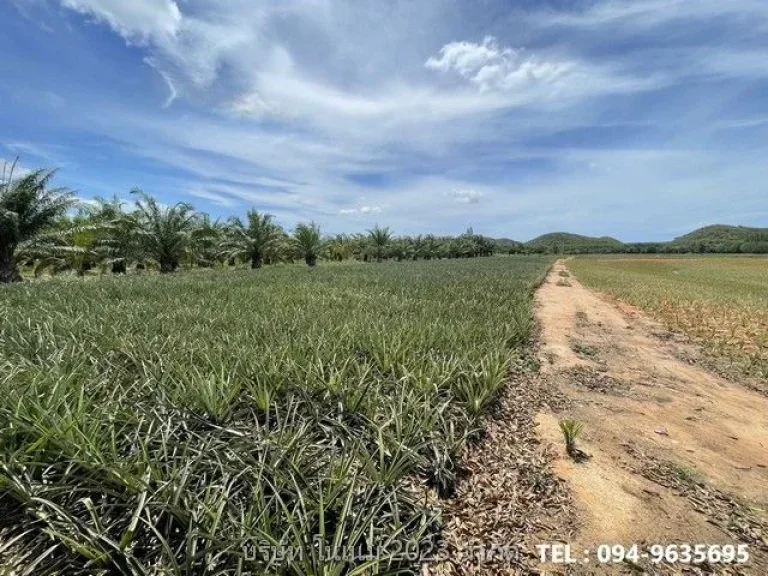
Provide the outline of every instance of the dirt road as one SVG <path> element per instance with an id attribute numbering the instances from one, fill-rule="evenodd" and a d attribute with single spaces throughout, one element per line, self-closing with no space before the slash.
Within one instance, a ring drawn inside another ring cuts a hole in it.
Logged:
<path id="1" fill-rule="evenodd" d="M 753 562 L 735 572 L 768 575 L 768 398 L 683 361 L 684 344 L 635 309 L 613 303 L 583 287 L 567 270 L 567 262 L 559 261 L 536 296 L 536 309 L 541 329 L 542 370 L 571 401 L 569 408 L 558 413 L 546 412 L 538 416 L 540 434 L 557 448 L 561 456 L 554 463 L 556 474 L 565 480 L 571 491 L 577 519 L 576 549 L 603 543 L 720 544 L 743 542 L 749 544 Z M 572 416 L 586 425 L 579 446 L 592 457 L 577 464 L 565 454 L 558 419 Z M 713 564 L 715 572 L 728 571 Z"/>

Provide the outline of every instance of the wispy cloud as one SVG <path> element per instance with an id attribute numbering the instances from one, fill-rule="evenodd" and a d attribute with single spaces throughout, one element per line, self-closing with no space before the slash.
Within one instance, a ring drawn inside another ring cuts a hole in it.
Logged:
<path id="1" fill-rule="evenodd" d="M 178 5 L 174 0 L 133 0 L 129 1 L 117 0 L 61 0 L 64 7 L 92 16 L 95 20 L 105 22 L 114 30 L 122 36 L 129 40 L 147 41 L 167 36 L 173 36 L 179 31 L 182 21 L 182 15 Z"/>
<path id="2" fill-rule="evenodd" d="M 670 23 L 689 23 L 695 21 L 727 17 L 768 19 L 768 5 L 760 0 L 734 0 L 727 2 L 715 0 L 603 0 L 598 2 L 585 4 L 586 8 L 582 10 L 567 11 L 543 10 L 534 14 L 532 19 L 540 26 L 571 26 L 592 29 L 606 25 L 627 25 L 637 28 L 655 26 Z"/>
<path id="3" fill-rule="evenodd" d="M 160 69 L 156 69 L 158 73 L 165 83 L 168 89 L 168 94 L 166 99 L 163 104 L 163 108 L 167 108 L 171 106 L 178 96 L 178 92 L 173 81 L 168 73 Z M 154 68 L 151 59 L 146 59 L 145 61 Z"/>
<path id="4" fill-rule="evenodd" d="M 341 209 L 338 214 L 345 215 L 363 215 L 378 214 L 382 212 L 383 208 L 380 206 L 369 206 L 365 205 L 360 207 L 352 208 Z"/>
<path id="5" fill-rule="evenodd" d="M 237 202 L 233 198 L 207 190 L 202 187 L 196 187 L 188 190 L 188 194 L 194 197 L 210 201 L 216 205 L 230 208 L 236 206 Z"/>
<path id="6" fill-rule="evenodd" d="M 728 215 L 726 198 L 735 186 L 743 196 L 741 215 L 764 193 L 757 182 L 768 131 L 768 109 L 758 95 L 768 88 L 766 71 L 768 6 L 763 0 L 608 0 L 540 5 L 484 0 L 484 11 L 468 0 L 447 4 L 441 0 L 379 2 L 375 0 L 161 0 L 13 0 L 25 3 L 30 24 L 40 20 L 33 6 L 47 6 L 71 28 L 70 34 L 45 34 L 47 62 L 14 83 L 12 107 L 56 128 L 16 135 L 8 140 L 41 144 L 78 142 L 68 153 L 84 175 L 78 188 L 97 183 L 100 193 L 134 178 L 172 201 L 181 196 L 215 212 L 238 211 L 255 204 L 289 223 L 310 218 L 339 232 L 381 218 L 400 231 L 457 232 L 472 224 L 477 230 L 524 238 L 551 226 L 603 234 L 607 214 L 629 228 L 633 220 L 662 230 L 693 220 L 684 207 L 698 187 L 711 214 Z M 69 40 L 90 60 L 81 70 L 66 64 L 76 96 L 54 82 L 57 53 L 66 53 Z M 111 66 L 131 67 L 130 84 L 106 75 Z M 96 25 L 115 32 L 114 42 L 102 51 L 103 34 L 93 34 Z M 40 101 L 45 92 L 67 96 L 57 109 Z M 665 213 L 644 199 L 649 195 L 675 208 Z M 8 62 L 29 57 L 21 48 Z M 0 110 L 3 126 L 14 119 Z M 350 176 L 383 175 L 379 181 Z M 118 58 L 116 44 L 126 49 Z"/>

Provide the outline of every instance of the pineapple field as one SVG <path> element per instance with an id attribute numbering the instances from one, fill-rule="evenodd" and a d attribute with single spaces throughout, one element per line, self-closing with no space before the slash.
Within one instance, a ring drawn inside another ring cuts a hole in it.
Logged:
<path id="1" fill-rule="evenodd" d="M 483 418 L 511 371 L 531 365 L 532 295 L 553 261 L 545 255 L 378 264 L 330 264 L 314 268 L 278 264 L 262 270 L 194 270 L 177 276 L 147 274 L 124 277 L 58 278 L 3 287 L 0 302 L 0 574 L 344 574 L 418 568 L 418 557 L 394 553 L 412 544 L 439 540 L 443 524 L 439 501 L 455 491 L 463 448 L 479 438 Z"/>

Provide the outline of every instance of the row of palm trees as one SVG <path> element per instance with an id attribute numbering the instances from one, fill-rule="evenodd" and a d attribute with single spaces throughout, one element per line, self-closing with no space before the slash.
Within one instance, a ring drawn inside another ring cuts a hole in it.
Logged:
<path id="1" fill-rule="evenodd" d="M 426 235 L 394 237 L 388 228 L 376 227 L 365 234 L 337 235 L 327 240 L 325 257 L 331 260 L 341 261 L 349 258 L 364 261 L 380 261 L 389 259 L 398 261 L 411 260 L 425 260 L 455 258 L 469 258 L 492 255 L 499 248 L 493 240 L 473 233 L 471 229 L 457 237 Z"/>
<path id="2" fill-rule="evenodd" d="M 36 274 L 74 271 L 81 276 L 94 269 L 108 270 L 116 274 L 124 274 L 130 269 L 158 268 L 161 273 L 170 273 L 182 266 L 209 267 L 247 262 L 255 269 L 274 262 L 302 260 L 309 266 L 315 266 L 319 258 L 339 261 L 351 258 L 368 261 L 472 257 L 491 254 L 495 248 L 493 242 L 470 231 L 458 238 L 427 236 L 395 238 L 389 229 L 376 226 L 365 234 L 345 235 L 323 238 L 319 227 L 314 223 L 299 223 L 290 235 L 270 215 L 250 210 L 245 221 L 235 216 L 223 222 L 198 212 L 187 202 L 167 207 L 140 189 L 134 189 L 135 205 L 129 211 L 117 197 L 110 200 L 98 198 L 91 203 L 78 202 L 71 190 L 50 186 L 56 171 L 38 170 L 14 178 L 12 165 L 4 168 L 0 181 L 0 283 L 21 281 L 20 266 L 30 266 Z"/>

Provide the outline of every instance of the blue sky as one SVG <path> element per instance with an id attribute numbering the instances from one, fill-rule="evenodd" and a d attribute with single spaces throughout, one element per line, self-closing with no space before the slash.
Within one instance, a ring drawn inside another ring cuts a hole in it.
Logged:
<path id="1" fill-rule="evenodd" d="M 82 197 L 120 195 L 138 185 L 167 203 L 186 200 L 216 216 L 240 215 L 251 206 L 274 214 L 285 226 L 313 219 L 328 232 L 360 231 L 378 222 L 400 233 L 459 233 L 469 226 L 482 233 L 525 240 L 554 229 L 633 240 L 665 240 L 711 222 L 768 226 L 768 1 L 759 0 L 7 0 L 0 4 L 0 159 L 20 156 L 23 167 L 60 166 L 58 182 L 75 188 Z"/>

